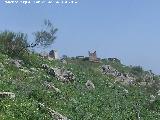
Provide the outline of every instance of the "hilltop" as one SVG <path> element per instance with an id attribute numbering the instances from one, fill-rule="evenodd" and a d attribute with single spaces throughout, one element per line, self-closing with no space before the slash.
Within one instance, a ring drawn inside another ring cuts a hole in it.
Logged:
<path id="1" fill-rule="evenodd" d="M 50 60 L 42 57 L 35 53 L 31 53 L 20 57 L 11 56 L 0 52 L 0 115 L 0 120 L 68 120 L 66 119 L 75 120 L 137 120 L 151 120 L 160 119 L 159 82 L 159 76 L 154 74 L 150 71 L 145 71 L 139 66 L 126 66 L 121 64 L 120 61 L 116 62 L 105 59 L 100 60 L 100 62 L 92 62 L 85 59 L 77 58 L 65 58 L 61 60 Z"/>

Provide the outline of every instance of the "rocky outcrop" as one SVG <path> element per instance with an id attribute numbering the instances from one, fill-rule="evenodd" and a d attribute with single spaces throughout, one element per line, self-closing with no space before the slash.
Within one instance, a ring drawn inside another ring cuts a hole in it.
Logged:
<path id="1" fill-rule="evenodd" d="M 74 74 L 70 71 L 63 68 L 54 68 L 55 75 L 57 78 L 59 80 L 63 82 L 72 82 L 76 79 L 75 78 Z"/>
<path id="2" fill-rule="evenodd" d="M 73 82 L 75 80 L 75 76 L 74 75 L 71 71 L 67 70 L 64 68 L 57 67 L 53 68 L 48 66 L 47 64 L 43 64 L 42 67 L 43 69 L 47 71 L 48 74 L 52 76 L 57 78 L 59 80 L 63 82 Z"/>
<path id="3" fill-rule="evenodd" d="M 130 76 L 127 74 L 122 73 L 112 67 L 113 66 L 107 65 L 103 65 L 101 68 L 102 73 L 108 75 L 113 75 L 111 76 L 115 77 L 115 82 L 119 82 L 124 85 L 130 85 L 134 83 L 135 79 L 134 77 Z"/>
<path id="4" fill-rule="evenodd" d="M 69 119 L 61 114 L 50 108 L 45 106 L 44 104 L 40 103 L 39 104 L 40 109 L 41 108 L 45 108 L 50 114 L 53 119 L 54 120 L 69 120 Z"/>

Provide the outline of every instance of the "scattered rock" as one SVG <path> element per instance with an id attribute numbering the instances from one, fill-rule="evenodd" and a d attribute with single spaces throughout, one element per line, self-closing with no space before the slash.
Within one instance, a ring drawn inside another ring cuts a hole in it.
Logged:
<path id="1" fill-rule="evenodd" d="M 55 70 L 52 68 L 51 67 L 48 71 L 48 74 L 55 77 Z"/>
<path id="2" fill-rule="evenodd" d="M 13 99 L 15 98 L 15 94 L 11 92 L 0 92 L 0 98 L 4 98 L 8 97 L 12 99 Z"/>
<path id="3" fill-rule="evenodd" d="M 0 68 L 4 68 L 4 67 L 3 63 L 0 63 Z"/>
<path id="4" fill-rule="evenodd" d="M 14 59 L 16 60 L 12 59 L 11 58 L 10 63 L 14 65 L 18 68 L 22 67 L 23 61 L 22 60 Z"/>
<path id="5" fill-rule="evenodd" d="M 63 68 L 53 68 L 49 70 L 49 74 L 51 75 L 55 75 L 55 77 L 59 80 L 63 82 L 71 82 L 75 80 L 75 78 L 74 74 L 70 71 Z"/>
<path id="6" fill-rule="evenodd" d="M 47 70 L 48 74 L 55 77 L 59 80 L 63 82 L 71 82 L 75 80 L 75 78 L 74 74 L 70 71 L 63 68 L 55 68 L 57 67 L 53 68 L 50 68 L 47 64 L 43 64 L 42 67 L 43 69 Z"/>
<path id="7" fill-rule="evenodd" d="M 122 90 L 127 94 L 129 93 L 127 89 Z"/>
<path id="8" fill-rule="evenodd" d="M 61 60 L 61 61 L 63 64 L 67 64 L 67 61 L 64 59 Z"/>
<path id="9" fill-rule="evenodd" d="M 151 103 L 155 101 L 156 99 L 157 98 L 153 95 L 150 95 L 150 101 Z"/>
<path id="10" fill-rule="evenodd" d="M 101 68 L 102 73 L 108 75 L 113 75 L 111 76 L 115 77 L 115 81 L 118 82 L 119 82 L 124 85 L 132 85 L 134 83 L 135 79 L 136 78 L 132 77 L 125 73 L 122 73 L 112 67 L 113 66 L 107 65 L 103 65 Z"/>
<path id="11" fill-rule="evenodd" d="M 157 92 L 158 96 L 160 96 L 160 90 Z"/>
<path id="12" fill-rule="evenodd" d="M 42 68 L 46 70 L 50 69 L 48 68 L 50 67 L 46 64 L 42 64 Z"/>
<path id="13" fill-rule="evenodd" d="M 146 86 L 147 84 L 147 82 L 140 82 L 139 85 L 142 86 Z"/>
<path id="14" fill-rule="evenodd" d="M 32 67 L 31 69 L 30 67 L 30 71 L 33 72 L 38 72 L 38 70 L 37 69 Z"/>
<path id="15" fill-rule="evenodd" d="M 68 118 L 59 113 L 52 109 L 48 107 L 45 107 L 45 105 L 41 103 L 39 103 L 39 107 L 42 108 L 43 108 L 47 109 L 50 114 L 54 120 L 70 120 Z"/>
<path id="16" fill-rule="evenodd" d="M 58 93 L 62 93 L 61 92 L 58 88 L 55 87 L 53 83 L 45 81 L 44 84 L 47 88 L 48 89 L 52 89 Z"/>
<path id="17" fill-rule="evenodd" d="M 5 68 L 3 64 L 1 62 L 0 64 L 0 70 L 1 72 L 6 70 L 5 69 Z"/>
<path id="18" fill-rule="evenodd" d="M 118 72 L 118 71 L 109 65 L 103 65 L 102 68 L 102 73 L 105 74 L 110 75 L 117 76 Z"/>
<path id="19" fill-rule="evenodd" d="M 31 72 L 28 68 L 24 67 L 20 69 L 19 70 L 25 73 L 30 73 Z"/>
<path id="20" fill-rule="evenodd" d="M 88 80 L 85 84 L 85 86 L 88 87 L 86 88 L 90 90 L 95 89 L 95 86 L 92 81 Z"/>

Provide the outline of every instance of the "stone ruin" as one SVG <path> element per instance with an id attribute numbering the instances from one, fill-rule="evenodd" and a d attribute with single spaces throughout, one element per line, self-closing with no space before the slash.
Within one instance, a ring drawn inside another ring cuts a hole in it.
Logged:
<path id="1" fill-rule="evenodd" d="M 108 61 L 114 62 L 121 63 L 121 61 L 119 59 L 115 58 L 108 58 Z"/>
<path id="2" fill-rule="evenodd" d="M 89 61 L 94 62 L 99 62 L 99 58 L 98 60 L 96 52 L 95 50 L 92 54 L 89 50 L 88 55 L 89 53 Z"/>
<path id="3" fill-rule="evenodd" d="M 86 57 L 82 56 L 76 56 L 76 59 L 84 59 Z"/>
<path id="4" fill-rule="evenodd" d="M 56 50 L 52 50 L 48 53 L 46 53 L 44 52 L 39 54 L 40 57 L 51 60 L 56 59 L 60 59 L 60 58 L 57 51 Z"/>
<path id="5" fill-rule="evenodd" d="M 59 56 L 57 51 L 55 50 L 51 50 L 49 53 L 49 58 L 54 59 L 59 59 Z"/>

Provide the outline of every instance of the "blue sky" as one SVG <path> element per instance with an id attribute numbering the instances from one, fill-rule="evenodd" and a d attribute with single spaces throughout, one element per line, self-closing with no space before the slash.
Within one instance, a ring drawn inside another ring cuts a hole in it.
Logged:
<path id="1" fill-rule="evenodd" d="M 147 69 L 152 69 L 153 72 L 160 73 L 160 56 L 159 52 L 160 36 L 160 0 L 94 0 L 74 0 L 79 2 L 76 4 L 32 4 L 26 5 L 18 4 L 20 5 L 12 4 L 4 4 L 4 0 L 0 1 L 0 30 L 11 30 L 17 32 L 27 32 L 31 37 L 31 33 L 40 29 L 44 19 L 50 19 L 55 26 L 59 29 L 55 43 L 50 49 L 55 49 L 59 51 L 60 55 L 67 54 L 65 55 L 71 56 L 82 55 L 87 56 L 89 50 L 92 51 L 96 50 L 99 57 L 105 58 L 112 57 L 116 57 L 120 59 L 124 64 L 129 65 L 140 65 Z M 30 42 L 34 38 L 29 37 Z"/>

